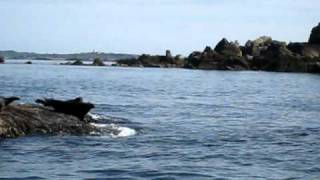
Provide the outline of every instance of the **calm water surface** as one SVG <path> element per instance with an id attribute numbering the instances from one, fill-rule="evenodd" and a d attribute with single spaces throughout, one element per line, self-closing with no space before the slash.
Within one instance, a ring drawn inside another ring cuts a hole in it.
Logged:
<path id="1" fill-rule="evenodd" d="M 320 76 L 311 74 L 209 71 L 174 69 L 158 69 L 64 66 L 44 64 L 25 65 L 21 64 L 0 64 L 0 94 L 6 96 L 15 95 L 23 97 L 22 103 L 33 102 L 35 98 L 48 97 L 66 99 L 81 96 L 86 100 L 96 104 L 93 114 L 99 118 L 106 125 L 114 126 L 123 131 L 121 137 L 110 134 L 79 136 L 32 136 L 13 139 L 0 140 L 0 178 L 25 179 L 92 179 L 106 178 L 115 179 L 320 179 Z"/>

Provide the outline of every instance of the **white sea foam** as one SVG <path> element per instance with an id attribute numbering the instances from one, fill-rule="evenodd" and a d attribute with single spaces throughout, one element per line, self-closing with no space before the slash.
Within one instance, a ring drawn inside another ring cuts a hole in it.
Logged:
<path id="1" fill-rule="evenodd" d="M 104 124 L 92 123 L 90 124 L 98 128 L 102 129 L 103 132 L 105 132 L 110 135 L 110 136 L 114 138 L 121 137 L 127 137 L 132 136 L 136 134 L 136 130 L 132 129 L 133 128 L 119 126 L 115 124 Z"/>
<path id="2" fill-rule="evenodd" d="M 89 113 L 88 114 L 89 116 L 95 120 L 97 120 L 101 119 L 101 116 L 97 114 Z"/>
<path id="3" fill-rule="evenodd" d="M 90 124 L 98 128 L 105 128 L 111 125 L 105 124 L 92 123 Z"/>
<path id="4" fill-rule="evenodd" d="M 118 127 L 119 132 L 120 131 L 117 135 L 114 135 L 110 134 L 114 137 L 127 137 L 132 136 L 136 134 L 136 131 L 134 129 L 126 127 Z"/>

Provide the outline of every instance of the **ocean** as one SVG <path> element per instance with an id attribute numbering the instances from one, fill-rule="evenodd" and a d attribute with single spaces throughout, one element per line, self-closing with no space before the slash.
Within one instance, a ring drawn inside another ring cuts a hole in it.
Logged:
<path id="1" fill-rule="evenodd" d="M 70 99 L 81 96 L 86 101 L 94 103 L 97 107 L 89 114 L 99 121 L 94 126 L 106 129 L 104 133 L 94 133 L 82 136 L 61 135 L 57 136 L 45 135 L 34 135 L 11 139 L 0 139 L 0 178 L 5 179 L 156 179 L 309 179 L 320 179 L 320 76 L 316 74 L 262 72 L 246 71 L 212 71 L 177 69 L 102 67 L 56 65 L 53 63 L 36 63 L 31 65 L 11 63 L 0 65 L 0 96 L 19 96 L 23 99 L 19 103 L 33 103 L 36 98 L 49 97 L 59 99 Z M 109 129 L 115 129 L 121 133 L 115 134 Z"/>

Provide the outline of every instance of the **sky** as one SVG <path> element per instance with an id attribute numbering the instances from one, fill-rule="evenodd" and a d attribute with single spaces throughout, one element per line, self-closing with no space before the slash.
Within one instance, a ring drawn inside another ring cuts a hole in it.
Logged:
<path id="1" fill-rule="evenodd" d="M 224 37 L 231 41 L 238 40 L 242 45 L 249 39 L 255 39 L 260 36 L 267 35 L 274 39 L 289 42 L 302 42 L 308 40 L 311 29 L 320 22 L 320 0 L 314 0 L 0 0 L 0 50 L 11 50 L 44 53 L 71 53 L 96 51 L 101 52 L 128 53 L 139 54 L 143 53 L 154 54 L 164 54 L 166 49 L 170 49 L 172 53 L 186 55 L 195 50 L 202 50 L 208 45 L 213 47 Z"/>

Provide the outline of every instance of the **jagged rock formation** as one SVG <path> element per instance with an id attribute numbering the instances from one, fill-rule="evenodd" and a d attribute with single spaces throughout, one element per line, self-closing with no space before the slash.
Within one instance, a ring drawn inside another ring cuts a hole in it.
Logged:
<path id="1" fill-rule="evenodd" d="M 294 53 L 303 57 L 314 58 L 319 58 L 320 56 L 320 44 L 316 44 L 300 43 L 291 43 L 288 45 L 288 49 Z"/>
<path id="2" fill-rule="evenodd" d="M 309 44 L 320 44 L 320 24 L 319 22 L 318 26 L 314 27 L 311 32 L 311 34 L 309 40 Z"/>
<path id="3" fill-rule="evenodd" d="M 225 56 L 232 57 L 240 57 L 242 56 L 242 52 L 240 48 L 238 43 L 236 42 L 230 42 L 225 38 L 223 38 L 216 46 L 214 50 L 218 53 Z"/>
<path id="4" fill-rule="evenodd" d="M 143 55 L 136 59 L 118 61 L 118 64 L 127 66 L 146 67 L 178 67 L 194 69 L 217 70 L 261 70 L 268 71 L 291 72 L 301 72 L 320 73 L 320 24 L 316 27 L 314 27 L 311 33 L 310 38 L 308 43 L 291 43 L 288 45 L 284 42 L 274 40 L 270 37 L 266 36 L 262 36 L 253 41 L 249 40 L 244 46 L 239 46 L 238 42 L 229 42 L 225 37 L 218 43 L 214 49 L 208 46 L 202 51 L 195 51 L 185 58 L 172 58 L 171 51 L 166 51 L 166 56 L 159 56 Z"/>
<path id="5" fill-rule="evenodd" d="M 158 56 L 160 55 L 154 56 L 144 54 L 138 57 L 138 59 L 130 59 L 120 60 L 116 62 L 121 66 L 140 67 L 145 67 L 164 68 L 180 68 L 184 67 L 185 63 L 184 59 L 183 59 L 178 55 L 174 57 L 173 58 L 170 51 L 166 51 L 166 55 L 164 56 Z"/>
<path id="6" fill-rule="evenodd" d="M 244 47 L 242 47 L 243 54 L 245 55 L 249 55 L 254 57 L 255 56 L 260 56 L 261 54 L 261 52 L 266 51 L 268 47 L 272 42 L 272 38 L 267 36 L 262 36 L 253 41 L 249 40 L 249 42 L 248 40 Z"/>

